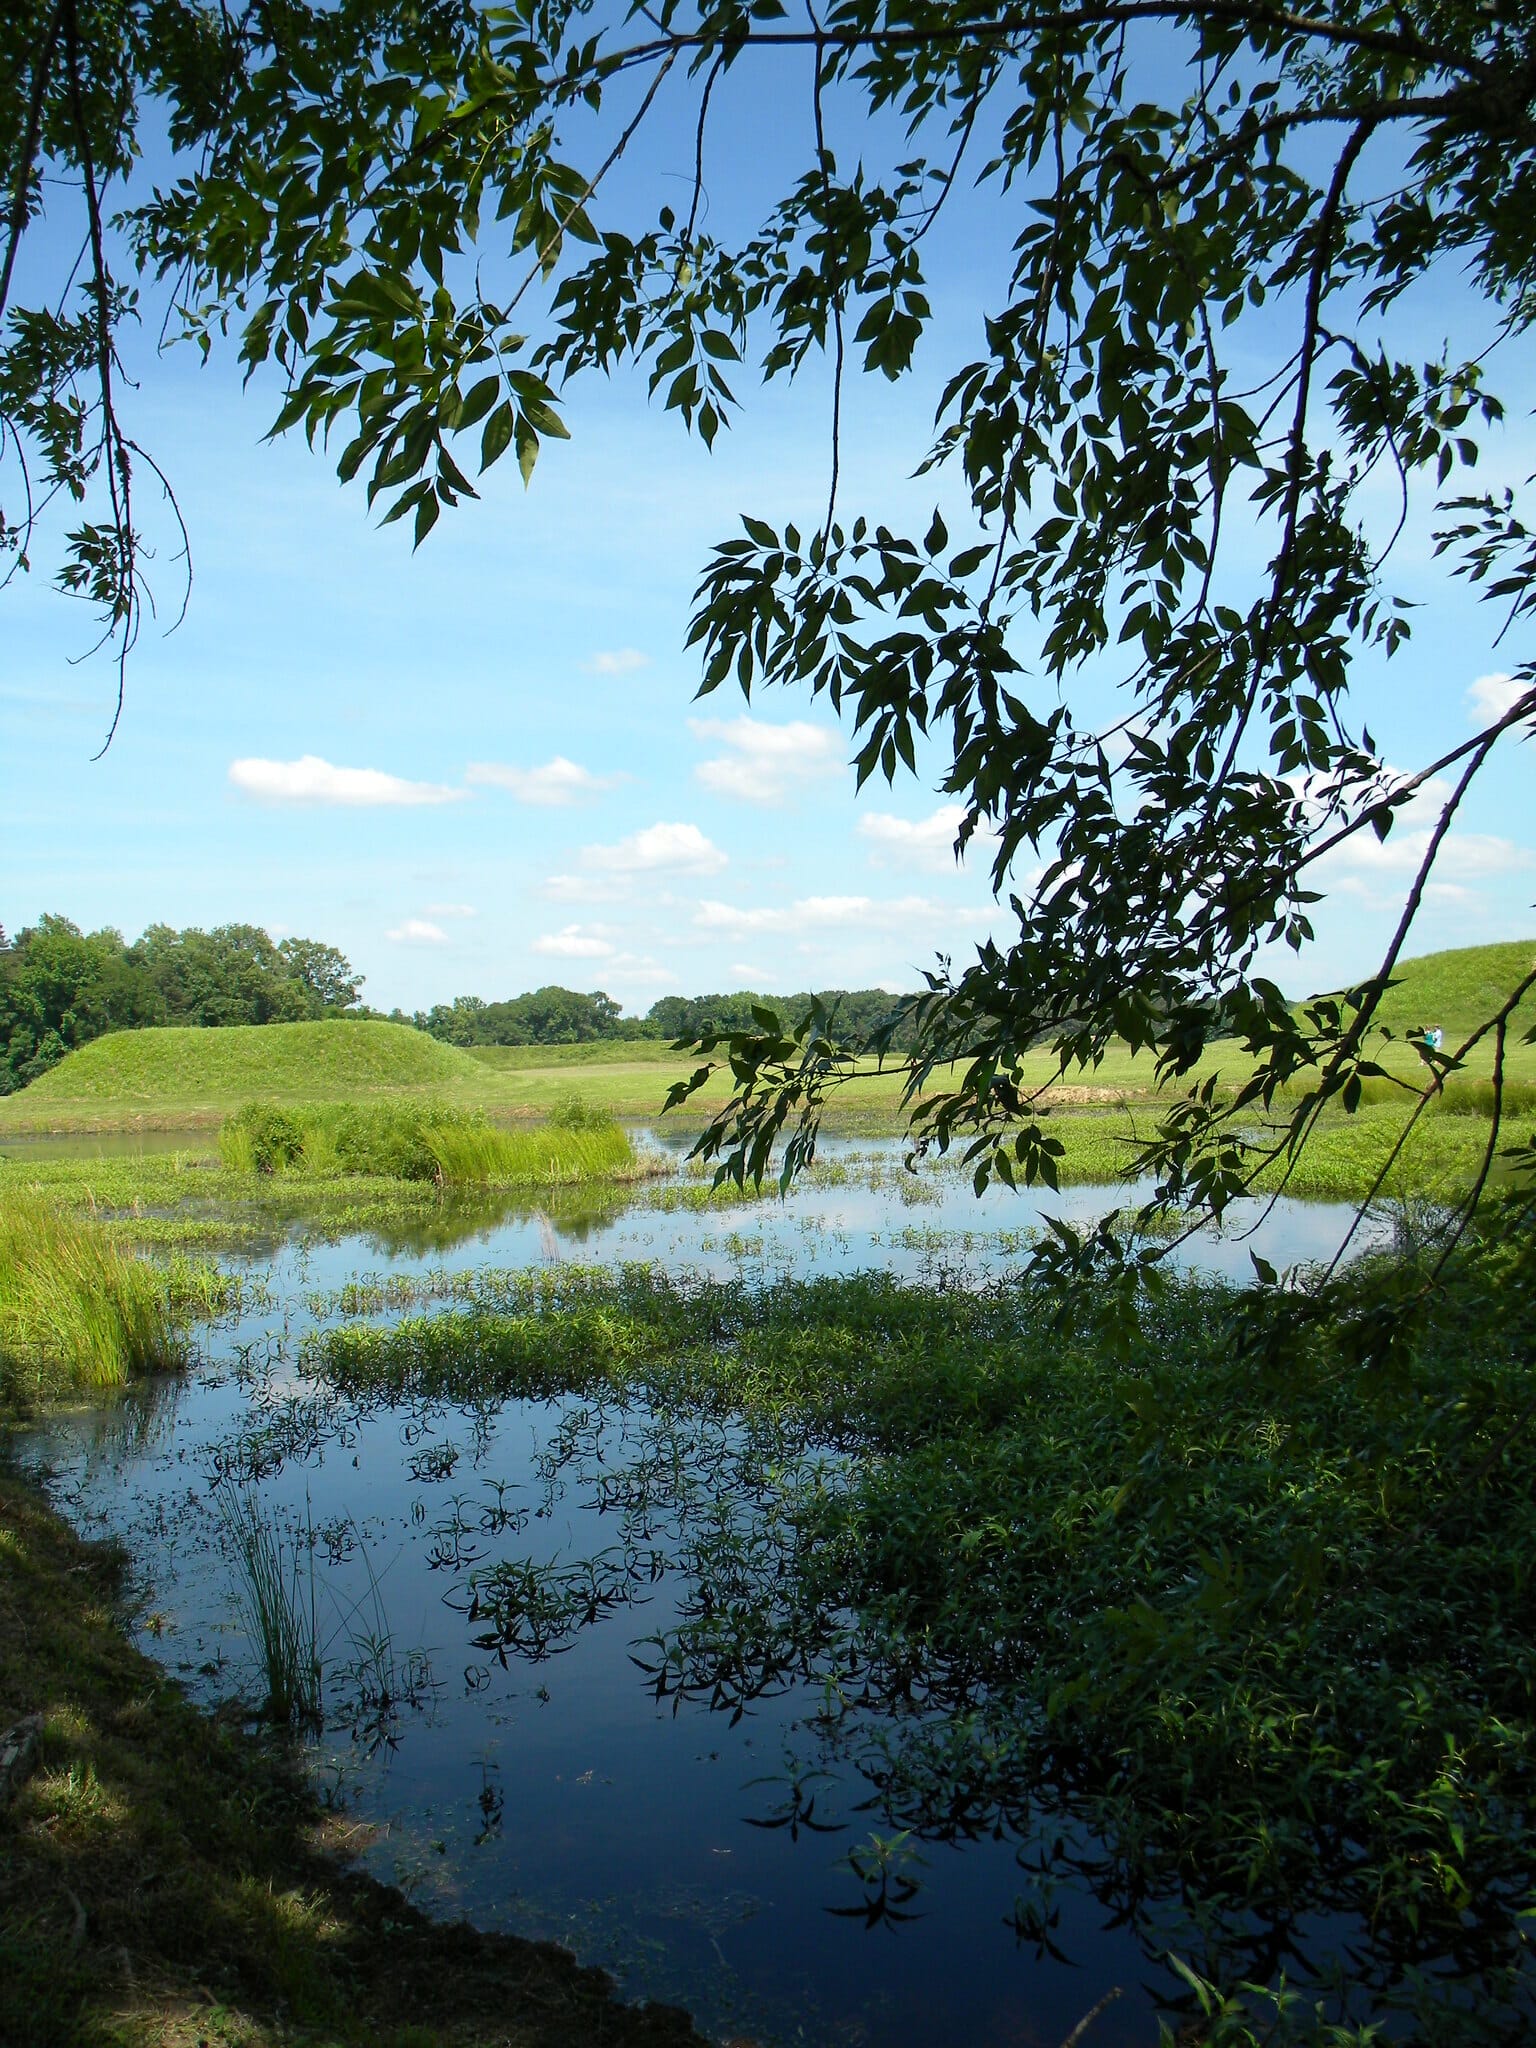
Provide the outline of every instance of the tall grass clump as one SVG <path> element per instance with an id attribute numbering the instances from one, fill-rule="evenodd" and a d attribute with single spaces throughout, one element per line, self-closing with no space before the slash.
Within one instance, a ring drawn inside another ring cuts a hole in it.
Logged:
<path id="1" fill-rule="evenodd" d="M 118 1247 L 98 1223 L 66 1214 L 36 1195 L 14 1190 L 0 1196 L 0 1384 L 37 1399 L 75 1389 L 103 1389 L 123 1385 L 133 1373 L 177 1366 L 183 1356 L 173 1328 L 165 1276 Z"/>
<path id="2" fill-rule="evenodd" d="M 635 1171 L 635 1155 L 627 1135 L 612 1119 L 577 1100 L 566 1104 L 546 1125 L 515 1131 L 496 1126 L 484 1113 L 437 1102 L 337 1104 L 287 1110 L 267 1103 L 248 1103 L 221 1129 L 220 1150 L 224 1164 L 236 1172 L 322 1176 L 347 1174 L 454 1185 L 563 1185 L 619 1177 Z"/>
<path id="3" fill-rule="evenodd" d="M 225 1488 L 214 1494 L 233 1563 L 236 1600 L 249 1641 L 256 1652 L 267 1691 L 263 1712 L 276 1723 L 319 1725 L 322 1719 L 322 1674 L 318 1632 L 312 1531 L 306 1576 L 298 1541 L 290 1552 L 252 1493 Z"/>
<path id="4" fill-rule="evenodd" d="M 1428 1114 L 1491 1119 L 1496 1099 L 1491 1078 L 1451 1073 L 1425 1105 Z M 1426 1067 L 1416 1075 L 1397 1078 L 1389 1076 L 1367 1076 L 1360 1081 L 1358 1107 L 1371 1108 L 1386 1105 L 1406 1111 L 1412 1109 L 1422 1089 L 1433 1078 Z M 1524 1116 L 1536 1111 L 1536 1082 L 1505 1077 L 1498 1101 L 1502 1116 Z M 1283 1102 L 1295 1102 L 1305 1091 L 1306 1084 L 1294 1081 L 1279 1092 Z"/>

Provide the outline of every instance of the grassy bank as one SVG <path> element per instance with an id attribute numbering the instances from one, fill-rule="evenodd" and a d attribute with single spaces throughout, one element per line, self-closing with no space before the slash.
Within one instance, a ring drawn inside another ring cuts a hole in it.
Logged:
<path id="1" fill-rule="evenodd" d="M 0 1189 L 0 1406 L 57 1397 L 65 1393 L 101 1391 L 121 1386 L 135 1373 L 173 1367 L 182 1352 L 173 1324 L 169 1278 L 113 1242 L 97 1221 L 67 1212 L 40 1195 L 12 1187 Z"/>
<path id="2" fill-rule="evenodd" d="M 397 1893 L 348 1872 L 326 1851 L 343 1848 L 349 1831 L 318 1808 L 280 1748 L 259 1746 L 234 1723 L 196 1714 L 160 1671 L 126 1642 L 115 1617 L 119 1559 L 77 1539 L 27 1486 L 0 1470 L 0 1733 L 28 1715 L 41 1717 L 41 1764 L 0 1815 L 0 2038 L 11 2048 L 333 2048 L 569 2048 L 573 2042 L 657 2048 L 700 2040 L 680 2013 L 619 2007 L 605 1979 L 551 1948 L 430 1923 Z"/>

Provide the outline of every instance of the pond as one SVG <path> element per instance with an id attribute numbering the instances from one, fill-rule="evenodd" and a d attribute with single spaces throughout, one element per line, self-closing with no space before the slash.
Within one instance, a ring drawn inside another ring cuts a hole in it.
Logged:
<path id="1" fill-rule="evenodd" d="M 744 1585 L 774 1573 L 784 1500 L 796 1485 L 837 1483 L 837 1448 L 768 1440 L 729 1413 L 682 1416 L 634 1398 L 400 1398 L 340 1390 L 322 1351 L 327 1333 L 495 1296 L 510 1272 L 625 1263 L 748 1283 L 875 1269 L 943 1288 L 980 1285 L 1015 1265 L 1042 1206 L 1001 1189 L 979 1201 L 955 1174 L 906 1175 L 897 1146 L 830 1146 L 820 1176 L 785 1199 L 722 1205 L 680 1171 L 647 1187 L 527 1205 L 498 1201 L 446 1209 L 432 1222 L 324 1241 L 295 1223 L 284 1241 L 241 1261 L 245 1299 L 190 1375 L 140 1386 L 111 1406 L 53 1416 L 26 1449 L 77 1522 L 124 1538 L 136 1563 L 139 1640 L 203 1700 L 262 1696 L 235 1593 L 230 1501 L 256 1502 L 314 1616 L 325 1672 L 325 1726 L 308 1740 L 317 1785 L 356 1820 L 363 1862 L 434 1911 L 560 1942 L 612 1971 L 627 1994 L 681 2003 L 720 2041 L 1056 2045 L 1112 1990 L 1085 2039 L 1098 2048 L 1150 2042 L 1160 2005 L 1182 1989 L 1159 1955 L 1180 1937 L 1180 1914 L 1144 1904 L 1132 1924 L 1096 1874 L 1098 1846 L 1051 1813 L 913 1828 L 882 1792 L 880 1731 L 785 1672 L 760 1689 L 691 1689 L 660 1646 L 697 1610 L 701 1556 L 729 1553 Z M 1194 1240 L 1179 1257 L 1210 1272 L 1243 1274 L 1253 1247 L 1279 1265 L 1328 1254 L 1350 1211 L 1279 1202 L 1253 1237 Z M 1125 1195 L 1101 1188 L 1070 1191 L 1051 1207 L 1084 1218 Z"/>

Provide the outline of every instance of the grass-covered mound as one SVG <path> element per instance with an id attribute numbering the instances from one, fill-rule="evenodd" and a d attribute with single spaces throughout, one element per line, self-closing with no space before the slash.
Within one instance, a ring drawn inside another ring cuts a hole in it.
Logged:
<path id="1" fill-rule="evenodd" d="M 1443 1031 L 1448 1052 L 1499 1009 L 1519 982 L 1536 964 L 1536 938 L 1437 952 L 1400 962 L 1391 986 L 1378 1008 L 1376 1022 L 1399 1035 L 1414 1029 L 1438 1027 Z M 1512 1043 L 1536 1022 L 1536 994 L 1533 990 L 1517 1011 L 1510 1034 Z"/>
<path id="2" fill-rule="evenodd" d="M 421 1102 L 336 1103 L 288 1109 L 270 1102 L 249 1102 L 222 1127 L 219 1150 L 224 1164 L 235 1172 L 313 1176 L 358 1175 L 453 1185 L 568 1185 L 632 1174 L 637 1160 L 627 1134 L 609 1118 L 573 1101 L 546 1124 L 514 1132 L 494 1125 L 482 1112 L 458 1108 L 437 1099 Z"/>
<path id="3" fill-rule="evenodd" d="M 259 1090 L 270 1095 L 319 1100 L 350 1092 L 442 1087 L 475 1071 L 463 1053 L 407 1026 L 375 1020 L 336 1020 L 216 1029 L 169 1028 L 113 1033 L 85 1045 L 31 1085 L 31 1099 L 103 1097 L 144 1101 L 204 1094 L 213 1099 Z"/>
<path id="4" fill-rule="evenodd" d="M 216 1124 L 251 1098 L 296 1104 L 435 1095 L 470 1104 L 513 1104 L 508 1083 L 454 1047 L 403 1024 L 382 1024 L 370 1018 L 337 1018 L 321 1024 L 238 1024 L 217 1030 L 128 1030 L 96 1038 L 0 1104 L 0 1135 L 38 1130 L 91 1130 L 116 1126 L 187 1128 Z"/>
<path id="5" fill-rule="evenodd" d="M 93 1220 L 65 1213 L 36 1194 L 12 1188 L 0 1194 L 0 1398 L 9 1403 L 86 1389 L 98 1390 L 122 1385 L 136 1372 L 172 1367 L 181 1355 L 172 1327 L 167 1276 L 117 1246 Z"/>

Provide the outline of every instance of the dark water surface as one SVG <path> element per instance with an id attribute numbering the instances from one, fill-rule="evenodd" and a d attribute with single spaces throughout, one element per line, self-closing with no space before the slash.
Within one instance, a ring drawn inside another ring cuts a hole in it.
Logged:
<path id="1" fill-rule="evenodd" d="M 638 1405 L 512 1400 L 488 1406 L 350 1403 L 306 1373 L 299 1347 L 337 1313 L 328 1294 L 359 1274 L 399 1278 L 435 1270 L 648 1260 L 672 1270 L 756 1278 L 877 1268 L 948 1284 L 1005 1269 L 1039 1214 L 1031 1199 L 997 1191 L 978 1204 L 963 1179 L 937 1176 L 915 1190 L 893 1145 L 832 1151 L 828 1179 L 778 1202 L 696 1210 L 683 1182 L 646 1190 L 632 1207 L 604 1197 L 454 1211 L 429 1229 L 288 1246 L 254 1264 L 268 1291 L 236 1324 L 209 1335 L 199 1370 L 136 1390 L 112 1406 L 55 1416 L 29 1447 L 78 1521 L 127 1540 L 144 1602 L 138 1637 L 204 1700 L 262 1692 L 236 1603 L 217 1480 L 242 1479 L 296 1555 L 326 1662 L 328 1726 L 312 1745 L 318 1784 L 373 1830 L 363 1860 L 433 1909 L 523 1934 L 553 1937 L 612 1970 L 627 1993 L 685 2003 L 718 2040 L 1055 2048 L 1112 1986 L 1123 1994 L 1094 2021 L 1087 2048 L 1127 2048 L 1155 2040 L 1157 2001 L 1179 1989 L 1143 1932 L 1135 1937 L 1073 1872 L 1094 1850 L 1052 1822 L 960 1844 L 899 1838 L 846 1737 L 826 1734 L 819 1697 L 800 1688 L 752 1701 L 741 1717 L 656 1697 L 643 1666 L 688 1592 L 681 1573 L 647 1569 L 699 1527 L 739 1528 L 750 1515 L 751 1444 L 726 1424 L 679 1425 Z M 468 1578 L 497 1564 L 551 1566 L 594 1587 L 590 1620 L 576 1599 L 548 1622 L 531 1660 L 478 1647 Z M 1255 1243 L 1277 1265 L 1328 1253 L 1349 1211 L 1281 1203 Z M 1180 1256 L 1213 1272 L 1247 1271 L 1248 1243 L 1197 1241 Z M 639 1461 L 674 1474 L 644 1515 L 615 1477 Z M 1082 1189 L 1051 1206 L 1082 1216 L 1112 1205 L 1112 1192 Z M 1021 1896 L 1049 1923 L 1044 1945 L 1016 1925 Z"/>

